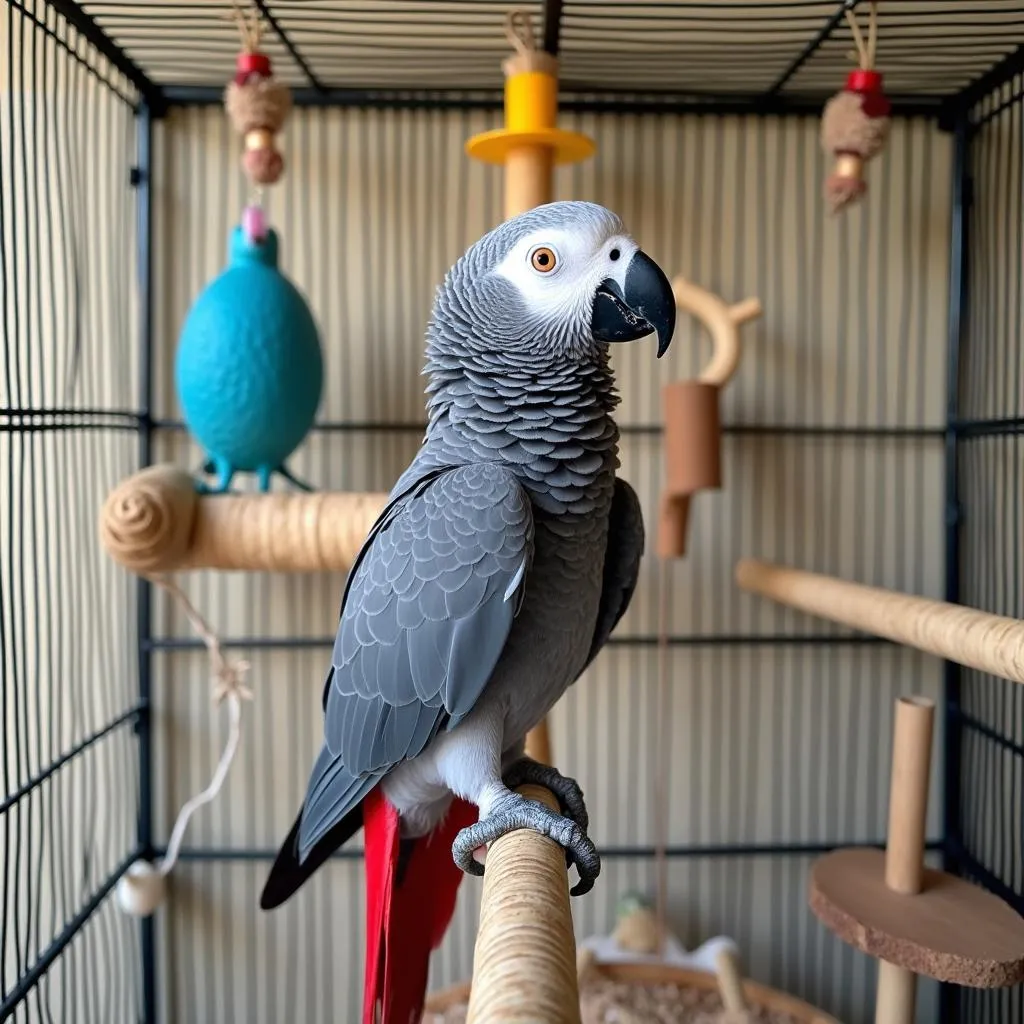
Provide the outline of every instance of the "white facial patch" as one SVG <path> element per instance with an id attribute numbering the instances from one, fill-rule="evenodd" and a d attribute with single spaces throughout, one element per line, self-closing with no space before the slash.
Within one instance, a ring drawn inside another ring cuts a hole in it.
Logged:
<path id="1" fill-rule="evenodd" d="M 629 263 L 639 246 L 626 234 L 608 234 L 603 225 L 583 221 L 568 228 L 540 229 L 521 239 L 494 271 L 514 284 L 522 296 L 531 314 L 544 319 L 566 320 L 577 314 L 588 314 L 598 285 L 609 277 L 622 288 Z M 554 269 L 548 269 L 553 256 Z"/>

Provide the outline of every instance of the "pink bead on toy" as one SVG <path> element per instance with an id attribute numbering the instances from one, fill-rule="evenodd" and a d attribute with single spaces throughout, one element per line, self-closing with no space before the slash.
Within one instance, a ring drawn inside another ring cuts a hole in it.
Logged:
<path id="1" fill-rule="evenodd" d="M 262 207 L 255 205 L 245 206 L 242 217 L 242 226 L 247 237 L 253 241 L 261 240 L 266 237 L 267 227 L 265 212 Z"/>

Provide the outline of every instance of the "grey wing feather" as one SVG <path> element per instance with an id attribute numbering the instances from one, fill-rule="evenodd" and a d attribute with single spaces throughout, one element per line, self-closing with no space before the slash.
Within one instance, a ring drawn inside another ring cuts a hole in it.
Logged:
<path id="1" fill-rule="evenodd" d="M 533 516 L 529 498 L 514 476 L 499 466 L 487 464 L 447 469 L 414 486 L 382 516 L 349 575 L 325 693 L 325 742 L 310 779 L 299 829 L 299 860 L 396 764 L 421 752 L 441 728 L 451 728 L 469 713 L 482 692 L 505 645 L 521 600 L 533 554 Z"/>
<path id="2" fill-rule="evenodd" d="M 645 533 L 642 511 L 638 497 L 630 484 L 621 478 L 616 478 L 610 514 L 608 537 L 604 566 L 602 591 L 594 635 L 588 657 L 580 674 L 589 666 L 606 642 L 627 609 L 636 587 L 640 565 L 645 545 Z"/>

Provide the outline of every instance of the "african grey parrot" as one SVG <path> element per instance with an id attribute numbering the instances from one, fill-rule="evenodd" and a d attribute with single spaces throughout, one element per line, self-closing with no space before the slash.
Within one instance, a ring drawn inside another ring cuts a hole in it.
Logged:
<path id="1" fill-rule="evenodd" d="M 573 894 L 588 892 L 601 867 L 576 781 L 523 756 L 524 738 L 593 660 L 627 607 L 636 583 L 645 536 L 636 492 L 617 475 L 619 433 L 611 414 L 618 402 L 607 344 L 658 335 L 658 357 L 667 350 L 676 322 L 671 283 L 607 208 L 587 202 L 555 202 L 503 222 L 477 242 L 454 264 L 438 291 L 427 333 L 428 427 L 421 447 L 397 483 L 349 573 L 324 693 L 325 735 L 299 815 L 279 852 L 260 899 L 265 910 L 283 903 L 343 843 L 364 825 L 367 884 L 367 963 L 364 1021 L 401 1022 L 419 1018 L 430 955 L 447 929 L 462 872 L 483 873 L 474 851 L 514 828 L 534 828 L 564 846 L 580 877 Z M 527 781 L 547 786 L 560 801 L 561 814 L 512 791 Z"/>

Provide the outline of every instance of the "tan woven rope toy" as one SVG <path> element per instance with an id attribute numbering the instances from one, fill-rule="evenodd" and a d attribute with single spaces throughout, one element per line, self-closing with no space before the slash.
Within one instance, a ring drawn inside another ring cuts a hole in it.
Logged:
<path id="1" fill-rule="evenodd" d="M 875 68 L 877 41 L 877 1 L 870 0 L 868 38 L 865 42 L 852 9 L 845 12 L 854 37 L 860 67 L 848 75 L 844 88 L 829 100 L 822 115 L 821 136 L 823 148 L 836 160 L 825 184 L 825 197 L 833 214 L 860 199 L 866 192 L 864 165 L 881 151 L 889 135 L 890 123 L 890 103 L 882 91 L 883 76 Z"/>
<path id="2" fill-rule="evenodd" d="M 247 14 L 235 0 L 231 18 L 237 22 L 242 42 L 242 50 L 237 56 L 235 77 L 227 85 L 225 93 L 225 107 L 235 129 L 244 139 L 242 163 L 246 175 L 256 188 L 279 181 L 284 169 L 284 160 L 274 141 L 292 108 L 292 98 L 289 88 L 274 78 L 270 58 L 259 50 L 261 38 L 261 25 L 257 11 Z"/>

